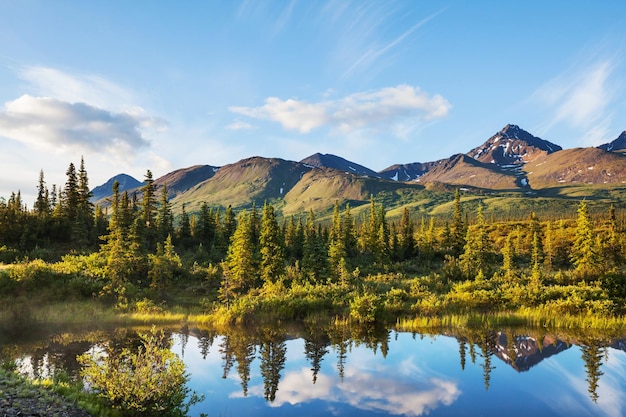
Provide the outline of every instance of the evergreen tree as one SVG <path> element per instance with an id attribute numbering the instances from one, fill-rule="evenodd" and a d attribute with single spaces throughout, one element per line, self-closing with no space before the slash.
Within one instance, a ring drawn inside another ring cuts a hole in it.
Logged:
<path id="1" fill-rule="evenodd" d="M 482 212 L 482 204 L 477 205 L 477 221 L 473 228 L 468 228 L 464 252 L 460 258 L 460 263 L 461 269 L 467 278 L 472 278 L 479 275 L 486 276 L 488 267 L 488 252 L 490 248 L 489 238 L 486 230 L 486 226 Z"/>
<path id="2" fill-rule="evenodd" d="M 251 289 L 257 286 L 257 277 L 258 265 L 255 252 L 250 215 L 247 211 L 242 211 L 239 216 L 236 229 L 232 237 L 225 262 L 224 279 L 222 283 L 221 297 L 227 304 L 231 298 L 237 295 L 245 294 Z"/>
<path id="3" fill-rule="evenodd" d="M 168 197 L 167 184 L 163 184 L 161 190 L 161 194 L 160 201 L 157 214 L 157 237 L 160 241 L 164 241 L 167 237 L 173 235 L 174 231 L 173 220 L 173 216 L 171 206 Z"/>
<path id="4" fill-rule="evenodd" d="M 350 205 L 346 204 L 343 215 L 342 220 L 342 227 L 345 251 L 348 259 L 352 259 L 357 256 L 358 250 L 357 235 L 356 230 L 355 221 L 351 213 Z"/>
<path id="5" fill-rule="evenodd" d="M 197 232 L 193 234 L 199 239 L 202 245 L 209 250 L 214 246 L 216 230 L 215 218 L 213 210 L 209 208 L 206 202 L 202 202 L 198 220 L 196 224 Z"/>
<path id="6" fill-rule="evenodd" d="M 308 218 L 304 228 L 304 236 L 303 253 L 302 266 L 305 271 L 313 282 L 319 282 L 328 276 L 328 254 L 323 237 L 316 229 L 315 224 L 315 216 L 311 209 Z"/>
<path id="7" fill-rule="evenodd" d="M 284 274 L 284 246 L 282 238 L 275 215 L 273 206 L 266 203 L 263 209 L 260 234 L 261 274 L 261 278 L 266 282 L 275 282 L 278 278 Z"/>
<path id="8" fill-rule="evenodd" d="M 506 278 L 509 279 L 513 277 L 515 265 L 514 264 L 514 260 L 515 254 L 513 242 L 513 234 L 509 233 L 506 239 L 505 244 L 502 249 L 503 263 L 502 270 Z"/>
<path id="9" fill-rule="evenodd" d="M 91 233 L 93 229 L 94 210 L 94 206 L 91 200 L 93 193 L 90 191 L 88 183 L 88 177 L 84 162 L 84 158 L 81 157 L 81 161 L 78 176 L 76 217 L 73 222 L 72 236 L 75 243 L 81 246 L 86 245 L 90 239 L 91 241 Z"/>
<path id="10" fill-rule="evenodd" d="M 187 247 L 189 246 L 192 238 L 191 227 L 191 223 L 189 215 L 186 210 L 184 202 L 182 205 L 179 223 L 178 238 L 182 245 L 182 246 Z"/>
<path id="11" fill-rule="evenodd" d="M 414 224 L 410 217 L 409 211 L 407 207 L 404 207 L 402 217 L 400 223 L 400 236 L 399 240 L 400 252 L 400 256 L 401 260 L 405 260 L 411 258 L 414 254 L 415 245 L 414 230 Z"/>
<path id="12" fill-rule="evenodd" d="M 542 251 L 541 240 L 537 231 L 533 236 L 532 246 L 531 261 L 532 270 L 531 275 L 531 283 L 534 289 L 538 290 L 541 283 L 541 274 L 542 256 L 543 258 Z"/>
<path id="13" fill-rule="evenodd" d="M 451 247 L 453 256 L 457 256 L 462 253 L 466 243 L 467 223 L 463 219 L 463 210 L 461 205 L 459 188 L 455 191 L 454 202 L 453 223 L 451 233 Z"/>
<path id="14" fill-rule="evenodd" d="M 144 180 L 144 185 L 142 188 L 143 198 L 141 211 L 142 215 L 141 219 L 142 223 L 141 228 L 138 228 L 142 234 L 145 249 L 149 252 L 154 250 L 157 239 L 157 225 L 156 218 L 157 214 L 156 193 L 156 186 L 151 171 L 147 170 Z"/>
<path id="15" fill-rule="evenodd" d="M 546 225 L 546 228 L 544 236 L 544 242 L 543 246 L 544 250 L 544 265 L 547 270 L 551 270 L 553 268 L 554 260 L 554 233 L 553 229 L 552 222 L 548 221 Z"/>
<path id="16" fill-rule="evenodd" d="M 79 204 L 79 200 L 78 179 L 74 164 L 71 162 L 66 172 L 67 179 L 61 197 L 60 205 L 62 214 L 65 219 L 71 222 L 75 221 L 77 217 L 77 211 Z"/>
<path id="17" fill-rule="evenodd" d="M 378 222 L 379 223 L 378 230 L 376 245 L 377 250 L 376 255 L 376 259 L 382 266 L 388 263 L 390 259 L 390 251 L 389 244 L 390 240 L 388 224 L 386 220 L 386 214 L 382 205 L 381 204 Z"/>
<path id="18" fill-rule="evenodd" d="M 304 236 L 304 232 L 302 222 L 300 217 L 296 223 L 295 217 L 291 215 L 285 229 L 284 236 L 285 234 L 285 246 L 286 256 L 292 261 L 297 260 L 301 260 L 303 256 Z"/>
<path id="19" fill-rule="evenodd" d="M 604 248 L 604 254 L 603 258 L 608 260 L 613 267 L 619 265 L 623 262 L 622 247 L 622 242 L 620 233 L 618 233 L 618 229 L 614 206 L 612 203 L 609 209 L 608 226 L 608 234 Z"/>
<path id="20" fill-rule="evenodd" d="M 329 250 L 328 254 L 332 278 L 338 280 L 342 272 L 340 268 L 343 262 L 344 266 L 347 255 L 345 245 L 345 241 L 343 233 L 342 221 L 339 209 L 338 202 L 335 202 L 333 213 L 332 222 L 329 235 Z"/>
<path id="21" fill-rule="evenodd" d="M 572 246 L 571 256 L 571 260 L 575 267 L 575 271 L 583 276 L 595 275 L 598 271 L 599 263 L 599 258 L 595 242 L 595 238 L 593 229 L 589 215 L 586 202 L 582 200 L 579 206 L 576 228 L 576 236 Z"/>
<path id="22" fill-rule="evenodd" d="M 225 212 L 223 227 L 224 233 L 224 238 L 226 242 L 229 242 L 237 226 L 236 221 L 235 215 L 231 205 L 228 205 Z"/>
<path id="23" fill-rule="evenodd" d="M 50 213 L 50 207 L 48 199 L 48 191 L 45 185 L 44 174 L 43 170 L 41 170 L 39 176 L 39 180 L 37 190 L 37 196 L 36 200 L 34 204 L 34 208 L 35 212 L 38 217 L 47 217 Z"/>

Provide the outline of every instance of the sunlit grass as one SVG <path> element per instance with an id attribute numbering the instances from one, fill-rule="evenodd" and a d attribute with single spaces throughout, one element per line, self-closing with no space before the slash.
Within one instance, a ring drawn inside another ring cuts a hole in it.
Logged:
<path id="1" fill-rule="evenodd" d="M 543 307 L 523 308 L 516 311 L 506 312 L 454 314 L 444 314 L 437 316 L 422 316 L 399 319 L 396 324 L 396 330 L 415 332 L 458 328 L 495 329 L 506 327 L 521 327 L 540 328 L 554 330 L 562 330 L 585 331 L 592 330 L 612 334 L 622 334 L 626 329 L 626 319 L 621 316 L 616 317 L 593 314 L 557 314 Z"/>

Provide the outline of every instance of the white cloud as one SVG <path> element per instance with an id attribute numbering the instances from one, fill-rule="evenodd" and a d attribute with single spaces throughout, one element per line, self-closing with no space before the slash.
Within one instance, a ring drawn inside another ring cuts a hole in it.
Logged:
<path id="1" fill-rule="evenodd" d="M 282 100 L 276 97 L 266 98 L 264 106 L 254 107 L 233 106 L 228 109 L 232 112 L 256 119 L 278 122 L 284 129 L 297 131 L 301 133 L 308 133 L 317 128 L 325 127 L 347 133 L 360 129 L 371 129 L 383 127 L 391 127 L 407 119 L 416 118 L 427 121 L 446 117 L 451 107 L 450 103 L 443 97 L 439 95 L 432 96 L 417 87 L 406 85 L 400 85 L 372 91 L 355 93 L 340 99 L 323 101 L 314 103 L 293 99 Z"/>
<path id="2" fill-rule="evenodd" d="M 316 385 L 311 384 L 312 374 L 311 370 L 305 368 L 298 371 L 288 372 L 281 382 L 274 401 L 270 406 L 279 407 L 287 403 L 295 405 L 314 400 L 321 400 L 331 403 L 337 402 L 346 403 L 358 409 L 364 410 L 379 411 L 395 415 L 418 416 L 427 414 L 438 407 L 450 405 L 460 396 L 461 392 L 456 383 L 433 377 L 428 378 L 418 381 L 401 378 L 388 379 L 362 370 L 347 369 L 344 380 L 340 383 L 337 376 L 330 376 L 323 373 L 318 374 Z M 261 384 L 249 388 L 249 395 L 264 396 L 264 388 Z M 236 396 L 241 394 L 231 394 Z"/>
<path id="3" fill-rule="evenodd" d="M 162 122 L 137 113 L 108 111 L 85 103 L 72 103 L 54 98 L 23 95 L 15 100 L 7 102 L 0 112 L 0 135 L 26 144 L 36 149 L 59 151 L 91 150 L 97 152 L 106 152 L 125 160 L 138 149 L 149 146 L 149 141 L 141 134 L 141 129 L 159 126 Z"/>

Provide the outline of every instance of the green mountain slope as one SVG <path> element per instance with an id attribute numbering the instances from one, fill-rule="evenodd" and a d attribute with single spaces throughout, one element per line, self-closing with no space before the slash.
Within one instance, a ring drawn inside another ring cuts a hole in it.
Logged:
<path id="1" fill-rule="evenodd" d="M 197 211 L 204 201 L 210 206 L 224 207 L 231 205 L 236 208 L 248 207 L 254 202 L 261 206 L 264 201 L 272 201 L 282 198 L 300 179 L 307 172 L 313 168 L 296 162 L 273 158 L 252 157 L 221 167 L 214 176 L 198 184 L 189 190 L 177 196 L 172 201 L 174 210 L 184 203 L 190 212 Z"/>

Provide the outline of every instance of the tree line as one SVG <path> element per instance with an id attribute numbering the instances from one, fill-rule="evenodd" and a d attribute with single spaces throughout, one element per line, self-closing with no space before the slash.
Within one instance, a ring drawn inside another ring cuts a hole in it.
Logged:
<path id="1" fill-rule="evenodd" d="M 37 198 L 31 211 L 23 203 L 19 192 L 0 202 L 0 261 L 13 261 L 23 253 L 37 254 L 48 247 L 67 252 L 96 254 L 101 262 L 106 282 L 102 292 L 123 300 L 129 288 L 146 288 L 162 296 L 174 286 L 181 287 L 191 283 L 198 266 L 203 266 L 219 301 L 228 307 L 236 299 L 270 285 L 336 285 L 347 287 L 361 284 L 365 275 L 400 272 L 409 274 L 434 273 L 446 284 L 468 280 L 485 281 L 496 276 L 511 281 L 523 279 L 531 287 L 559 281 L 559 271 L 567 271 L 570 281 L 604 277 L 604 288 L 612 297 L 625 298 L 626 288 L 622 273 L 624 261 L 623 234 L 612 205 L 602 221 L 592 221 L 586 201 L 580 201 L 577 218 L 542 222 L 536 213 L 531 212 L 525 221 L 487 222 L 480 203 L 470 218 L 462 203 L 459 189 L 454 194 L 452 216 L 442 223 L 433 217 L 416 221 L 406 206 L 399 220 L 389 222 L 384 206 L 371 197 L 368 209 L 354 216 L 352 206 L 335 204 L 330 221 L 320 222 L 312 210 L 305 215 L 280 218 L 272 204 L 254 205 L 237 213 L 231 208 L 215 208 L 203 203 L 198 213 L 188 213 L 183 205 L 179 215 L 173 215 L 166 185 L 156 186 L 150 170 L 145 173 L 144 184 L 138 192 L 120 192 L 118 183 L 114 183 L 108 209 L 93 205 L 83 158 L 78 170 L 70 163 L 64 188 L 47 190 L 42 171 L 39 178 Z"/>

